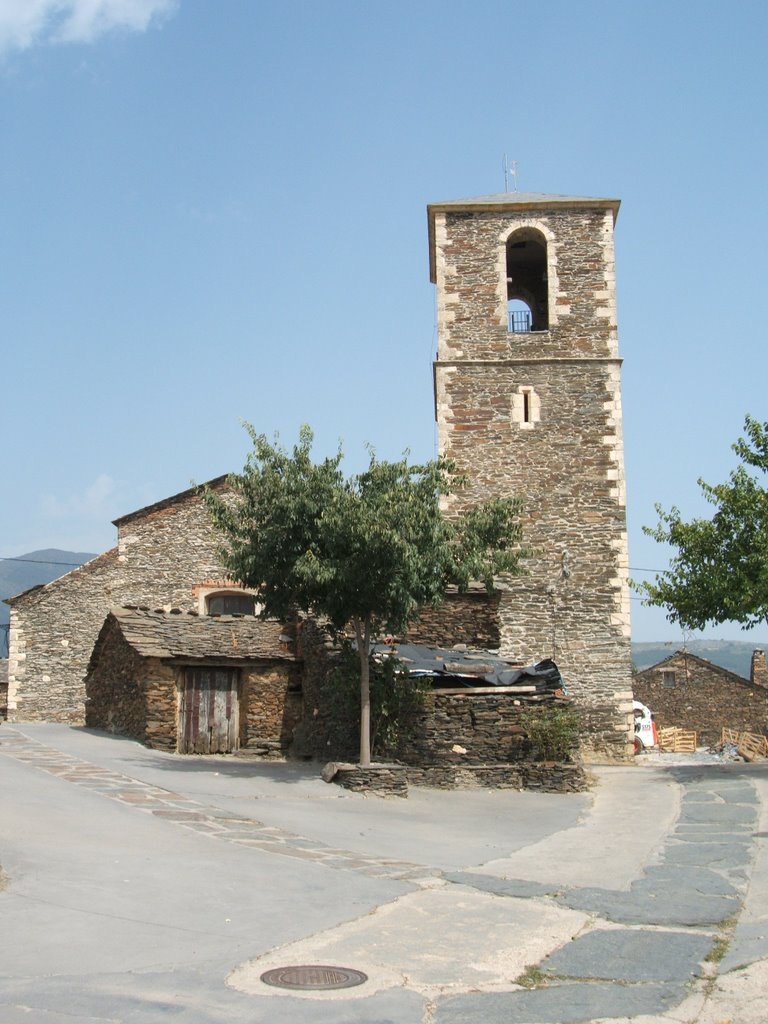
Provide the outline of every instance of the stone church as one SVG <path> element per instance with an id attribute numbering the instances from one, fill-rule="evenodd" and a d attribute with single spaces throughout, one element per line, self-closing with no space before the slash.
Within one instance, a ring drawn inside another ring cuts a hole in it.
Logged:
<path id="1" fill-rule="evenodd" d="M 613 233 L 618 200 L 511 192 L 428 206 L 430 272 L 437 291 L 438 349 L 434 372 L 439 452 L 454 459 L 471 481 L 445 512 L 493 497 L 521 497 L 526 542 L 534 551 L 524 575 L 505 583 L 502 592 L 479 603 L 476 593 L 458 608 L 455 600 L 442 623 L 427 615 L 416 631 L 421 641 L 483 643 L 524 665 L 549 657 L 557 661 L 585 719 L 585 753 L 622 758 L 632 749 L 629 611 L 620 381 L 615 304 Z M 109 608 L 130 605 L 171 608 L 200 614 L 253 613 L 253 600 L 227 580 L 216 556 L 216 540 L 207 513 L 195 491 L 186 491 L 116 520 L 118 546 L 56 581 L 11 598 L 8 719 L 83 722 L 86 668 Z M 225 477 L 211 483 L 226 488 Z"/>

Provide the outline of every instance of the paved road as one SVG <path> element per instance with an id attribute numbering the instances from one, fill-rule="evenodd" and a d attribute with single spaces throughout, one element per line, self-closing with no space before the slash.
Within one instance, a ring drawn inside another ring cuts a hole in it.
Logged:
<path id="1" fill-rule="evenodd" d="M 764 1024 L 763 995 L 768 977 L 768 773 L 752 766 L 631 767 L 596 769 L 597 784 L 591 795 L 569 796 L 509 792 L 412 790 L 408 801 L 367 798 L 319 782 L 316 767 L 167 755 L 101 733 L 59 725 L 0 726 L 0 859 L 6 875 L 0 901 L 0 1024 L 242 1024 L 353 1024 L 496 1024 L 556 1024 L 597 1020 L 718 1024 Z M 259 978 L 266 969 L 293 964 L 332 964 L 364 971 L 369 980 L 357 988 L 301 995 L 265 986 Z"/>

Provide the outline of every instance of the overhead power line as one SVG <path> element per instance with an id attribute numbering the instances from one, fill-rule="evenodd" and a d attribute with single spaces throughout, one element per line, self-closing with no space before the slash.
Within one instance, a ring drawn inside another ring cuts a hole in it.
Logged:
<path id="1" fill-rule="evenodd" d="M 31 559 L 6 556 L 0 556 L 0 560 L 4 561 L 25 562 L 32 564 L 56 565 L 63 566 L 78 567 L 84 563 L 80 562 L 76 563 L 60 561 Z"/>

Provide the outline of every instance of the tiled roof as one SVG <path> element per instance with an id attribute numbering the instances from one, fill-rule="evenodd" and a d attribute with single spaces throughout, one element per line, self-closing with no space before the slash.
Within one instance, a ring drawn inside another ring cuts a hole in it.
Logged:
<path id="1" fill-rule="evenodd" d="M 620 201 L 614 198 L 598 197 L 588 197 L 571 195 L 513 191 L 498 193 L 434 203 L 429 204 L 429 210 L 471 206 L 512 205 L 578 205 L 618 207 Z"/>
<path id="2" fill-rule="evenodd" d="M 172 506 L 181 503 L 197 493 L 200 487 L 215 490 L 226 488 L 228 473 L 212 479 L 198 486 L 195 486 L 124 515 L 112 521 L 115 526 L 119 527 L 133 520 Z"/>
<path id="3" fill-rule="evenodd" d="M 167 612 L 135 607 L 123 607 L 110 610 L 110 617 L 116 621 L 126 641 L 142 656 L 171 659 L 246 661 L 256 659 L 295 659 L 293 637 L 287 634 L 284 626 L 278 622 L 242 615 L 201 616 L 195 613 L 175 610 Z M 93 660 L 97 659 L 101 635 L 94 651 Z"/>
<path id="4" fill-rule="evenodd" d="M 38 584 L 10 597 L 4 599 L 4 603 L 13 606 L 18 602 L 22 602 L 32 595 L 47 593 L 69 585 L 74 581 L 76 583 L 78 579 L 116 561 L 118 556 L 118 549 L 114 547 L 51 581 L 44 584 Z"/>
<path id="5" fill-rule="evenodd" d="M 728 677 L 734 681 L 752 686 L 760 686 L 759 682 L 754 684 L 750 679 L 720 665 L 684 649 L 678 649 L 668 656 L 653 664 L 638 670 L 636 676 L 638 677 L 654 673 L 668 663 L 682 659 L 696 662 L 710 670 L 724 677 Z"/>

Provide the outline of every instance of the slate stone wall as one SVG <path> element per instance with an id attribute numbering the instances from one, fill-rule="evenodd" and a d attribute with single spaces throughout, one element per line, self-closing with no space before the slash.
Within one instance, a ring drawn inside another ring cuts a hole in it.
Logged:
<path id="1" fill-rule="evenodd" d="M 110 605 L 109 597 L 119 573 L 117 549 L 113 549 L 52 583 L 36 589 L 17 599 L 11 607 L 10 626 L 8 721 L 55 721 L 71 724 L 83 724 L 85 717 L 85 674 L 92 649 Z"/>
<path id="2" fill-rule="evenodd" d="M 696 731 L 699 745 L 709 745 L 720 742 L 722 727 L 762 734 L 768 729 L 768 689 L 745 679 L 704 659 L 679 652 L 656 665 L 635 673 L 633 680 L 635 698 L 651 709 L 658 727 L 674 726 Z M 674 674 L 674 686 L 665 685 L 664 672 Z"/>
<path id="3" fill-rule="evenodd" d="M 10 629 L 8 715 L 10 721 L 49 720 L 81 725 L 85 719 L 85 674 L 93 646 L 109 609 L 114 606 L 137 605 L 195 610 L 199 606 L 196 587 L 226 585 L 226 577 L 216 555 L 216 541 L 207 512 L 195 493 L 188 493 L 172 503 L 163 503 L 153 510 L 120 521 L 118 547 L 53 582 L 17 598 L 12 604 Z"/>
<path id="4" fill-rule="evenodd" d="M 755 649 L 752 654 L 751 663 L 750 679 L 752 683 L 768 689 L 768 665 L 766 662 L 765 652 L 761 649 Z"/>
<path id="5" fill-rule="evenodd" d="M 180 671 L 178 667 L 167 664 L 157 659 L 146 659 L 144 667 L 144 676 L 141 685 L 146 703 L 147 713 L 145 742 L 150 747 L 175 753 L 178 743 L 178 720 Z"/>
<path id="6" fill-rule="evenodd" d="M 288 661 L 251 664 L 245 666 L 241 674 L 241 749 L 263 756 L 284 756 L 288 751 L 293 740 L 293 734 L 303 715 L 303 700 L 301 692 L 301 668 L 296 664 Z"/>
<path id="7" fill-rule="evenodd" d="M 497 650 L 500 644 L 499 593 L 488 594 L 483 589 L 462 594 L 450 592 L 440 606 L 422 608 L 418 618 L 409 625 L 405 638 L 408 642 L 450 647 L 458 643 L 482 650 Z"/>
<path id="8" fill-rule="evenodd" d="M 112 621 L 105 626 L 106 632 L 103 637 L 103 654 L 97 666 L 89 673 L 86 683 L 85 722 L 87 726 L 130 737 L 142 742 L 147 742 L 148 704 L 145 685 L 148 669 L 147 664 L 125 640 L 116 622 Z"/>
<path id="9" fill-rule="evenodd" d="M 333 781 L 342 787 L 355 792 L 373 793 L 383 797 L 398 797 L 405 798 L 408 794 L 408 783 L 405 767 L 397 765 L 378 764 L 369 768 L 363 768 L 358 765 L 344 764 L 339 765 Z"/>
<path id="10" fill-rule="evenodd" d="M 582 792 L 589 788 L 589 779 L 583 767 L 577 764 L 543 763 L 532 764 L 412 767 L 393 764 L 376 764 L 366 768 L 350 764 L 329 764 L 324 771 L 324 777 L 334 771 L 332 782 L 350 790 L 384 796 L 407 797 L 409 785 L 440 789 L 492 788 L 497 789 L 535 789 L 542 792 L 565 793 Z"/>
<path id="11" fill-rule="evenodd" d="M 527 740 L 522 720 L 524 714 L 545 715 L 552 706 L 551 702 L 525 702 L 508 694 L 479 694 L 471 692 L 451 694 L 434 691 L 427 695 L 425 706 L 417 717 L 412 739 L 398 749 L 398 759 L 409 765 L 432 766 L 462 766 L 530 761 L 535 754 Z"/>
<path id="12" fill-rule="evenodd" d="M 527 575 L 510 580 L 499 606 L 502 655 L 526 664 L 551 656 L 559 664 L 570 690 L 589 717 L 584 750 L 589 758 L 625 759 L 631 751 L 631 668 L 623 447 L 611 211 L 603 209 L 551 209 L 446 212 L 436 217 L 436 271 L 438 294 L 438 359 L 435 366 L 436 404 L 440 453 L 454 459 L 472 482 L 449 504 L 449 513 L 493 497 L 516 496 L 523 500 L 525 540 L 535 553 L 526 563 Z M 505 241 L 519 227 L 535 227 L 548 241 L 549 331 L 524 334 L 509 333 L 507 322 Z M 529 423 L 521 421 L 520 389 L 532 392 Z"/>
<path id="13" fill-rule="evenodd" d="M 5 721 L 7 714 L 8 677 L 8 661 L 5 657 L 0 660 L 0 722 Z"/>
<path id="14" fill-rule="evenodd" d="M 533 789 L 543 792 L 570 793 L 583 792 L 589 788 L 589 778 L 584 768 L 580 764 L 523 762 L 506 766 L 501 764 L 470 766 L 454 766 L 406 767 L 407 782 L 411 785 L 442 789 L 477 788 L 512 789 L 516 790 Z"/>

